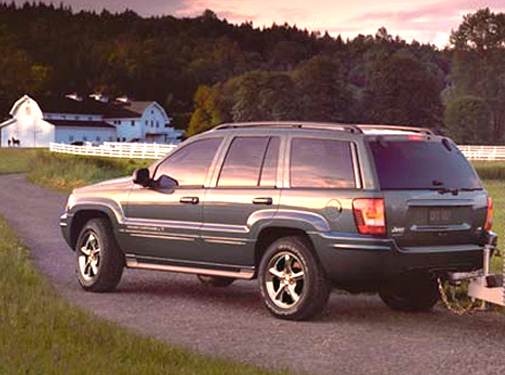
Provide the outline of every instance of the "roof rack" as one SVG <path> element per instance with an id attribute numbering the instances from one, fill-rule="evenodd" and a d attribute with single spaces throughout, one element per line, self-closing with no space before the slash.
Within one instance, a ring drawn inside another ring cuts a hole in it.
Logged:
<path id="1" fill-rule="evenodd" d="M 420 133 L 428 135 L 435 135 L 433 131 L 427 128 L 409 126 L 393 125 L 383 125 L 362 124 L 356 125 L 363 132 L 367 130 L 384 130 L 412 132 L 416 133 Z"/>
<path id="2" fill-rule="evenodd" d="M 211 130 L 219 130 L 241 128 L 256 128 L 260 127 L 283 128 L 302 128 L 311 129 L 330 130 L 345 131 L 353 133 L 365 133 L 366 130 L 388 130 L 402 132 L 407 132 L 420 133 L 428 135 L 435 135 L 431 130 L 427 128 L 395 125 L 367 124 L 349 124 L 335 123 L 315 122 L 293 121 L 266 121 L 262 122 L 252 122 L 230 123 L 226 123 L 219 125 Z"/>
<path id="3" fill-rule="evenodd" d="M 345 131 L 353 133 L 363 133 L 361 129 L 355 125 L 351 124 L 332 123 L 314 122 L 292 121 L 270 121 L 268 122 L 254 122 L 232 123 L 227 123 L 216 126 L 213 130 L 219 130 L 239 128 L 253 128 L 260 127 L 283 128 L 304 128 L 311 129 L 330 130 Z"/>

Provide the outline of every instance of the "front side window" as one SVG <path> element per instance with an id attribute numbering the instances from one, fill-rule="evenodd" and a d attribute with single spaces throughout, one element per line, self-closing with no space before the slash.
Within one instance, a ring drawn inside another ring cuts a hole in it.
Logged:
<path id="1" fill-rule="evenodd" d="M 181 148 L 161 163 L 158 167 L 155 174 L 155 179 L 157 179 L 164 174 L 178 181 L 179 186 L 203 186 L 209 169 L 216 153 L 222 140 L 221 138 L 211 138 L 197 141 Z"/>
<path id="2" fill-rule="evenodd" d="M 343 189 L 356 187 L 351 149 L 350 143 L 346 141 L 305 138 L 294 138 L 291 143 L 290 172 L 290 186 L 296 188 L 334 188 Z"/>

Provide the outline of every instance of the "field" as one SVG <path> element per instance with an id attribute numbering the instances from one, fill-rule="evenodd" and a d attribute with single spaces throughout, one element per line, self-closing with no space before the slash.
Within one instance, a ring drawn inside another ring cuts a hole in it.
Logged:
<path id="1" fill-rule="evenodd" d="M 55 293 L 49 283 L 34 267 L 29 258 L 29 252 L 8 227 L 4 219 L 0 217 L 0 374 L 82 374 L 86 373 L 159 374 L 270 374 L 253 367 L 200 356 L 130 332 L 116 325 L 99 319 L 70 305 Z M 41 155 L 32 151 L 0 150 L 0 173 L 27 172 L 39 164 L 30 160 L 35 155 Z M 118 173 L 120 164 L 99 164 L 95 172 L 84 175 L 89 179 L 106 178 Z M 77 164 L 85 172 L 89 161 L 68 160 L 68 167 L 59 159 L 56 164 L 61 168 L 60 175 Z M 56 188 L 68 187 L 57 180 Z M 130 163 L 125 163 L 124 168 L 131 168 Z M 75 181 L 73 177 L 64 181 Z"/>

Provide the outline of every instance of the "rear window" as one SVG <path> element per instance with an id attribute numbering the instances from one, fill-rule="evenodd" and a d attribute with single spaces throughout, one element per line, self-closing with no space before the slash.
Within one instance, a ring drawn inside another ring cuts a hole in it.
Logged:
<path id="1" fill-rule="evenodd" d="M 434 189 L 438 188 L 459 189 L 482 189 L 480 181 L 470 164 L 453 144 L 444 145 L 441 141 L 375 140 L 369 142 L 374 159 L 381 189 Z"/>

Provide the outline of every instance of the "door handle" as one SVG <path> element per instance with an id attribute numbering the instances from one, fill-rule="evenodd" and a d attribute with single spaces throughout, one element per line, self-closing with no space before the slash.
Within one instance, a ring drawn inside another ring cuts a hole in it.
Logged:
<path id="1" fill-rule="evenodd" d="M 264 205 L 272 205 L 273 201 L 272 198 L 268 197 L 259 197 L 253 199 L 253 204 Z"/>
<path id="2" fill-rule="evenodd" d="M 197 197 L 183 197 L 181 198 L 180 199 L 180 203 L 187 204 L 193 204 L 195 205 L 199 203 L 199 198 Z"/>

